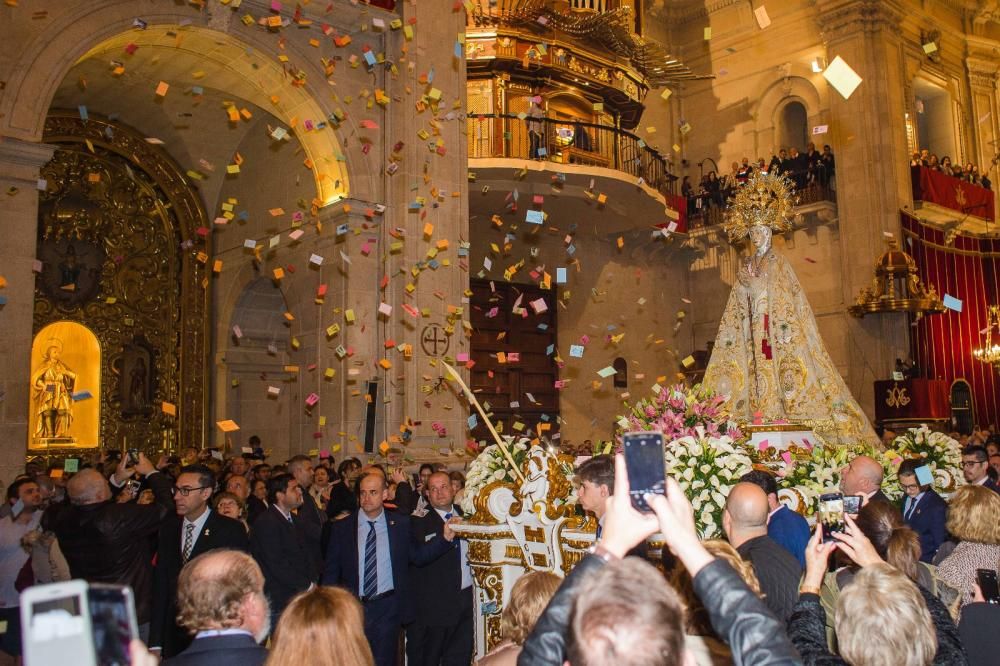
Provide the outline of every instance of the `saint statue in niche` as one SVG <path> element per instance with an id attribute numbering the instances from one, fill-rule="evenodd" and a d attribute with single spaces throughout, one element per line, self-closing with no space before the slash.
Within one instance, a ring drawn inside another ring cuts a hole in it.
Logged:
<path id="1" fill-rule="evenodd" d="M 63 342 L 54 336 L 48 340 L 44 348 L 41 367 L 32 377 L 32 398 L 38 418 L 35 435 L 42 438 L 53 438 L 68 437 L 73 417 L 72 410 L 73 406 L 72 393 L 78 376 L 60 360 L 63 350 Z"/>
<path id="2" fill-rule="evenodd" d="M 793 202 L 790 183 L 784 177 L 755 171 L 732 202 L 725 227 L 731 241 L 749 238 L 753 250 L 742 264 L 721 321 L 703 383 L 728 398 L 725 406 L 734 419 L 747 423 L 798 423 L 813 431 L 827 444 L 878 442 L 872 427 L 827 353 L 810 306 L 789 261 L 772 250 L 772 233 L 790 231 Z"/>

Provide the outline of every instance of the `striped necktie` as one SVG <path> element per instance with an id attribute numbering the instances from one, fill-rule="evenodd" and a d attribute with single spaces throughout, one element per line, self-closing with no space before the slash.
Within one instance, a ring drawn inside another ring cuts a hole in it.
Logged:
<path id="1" fill-rule="evenodd" d="M 375 525 L 375 521 L 367 521 L 369 525 L 369 531 L 366 538 L 364 560 L 364 581 L 363 592 L 365 596 L 370 597 L 377 594 L 378 586 L 377 547 Z"/>

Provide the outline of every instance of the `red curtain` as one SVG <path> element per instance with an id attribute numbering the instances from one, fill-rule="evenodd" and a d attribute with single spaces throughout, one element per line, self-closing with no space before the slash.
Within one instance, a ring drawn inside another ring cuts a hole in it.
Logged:
<path id="1" fill-rule="evenodd" d="M 976 423 L 983 426 L 1000 422 L 1000 412 L 996 392 L 998 387 L 997 370 L 973 358 L 973 350 L 983 345 L 988 305 L 997 304 L 1000 291 L 1000 240 L 985 239 L 957 236 L 951 245 L 946 244 L 945 232 L 902 213 L 902 226 L 907 245 L 906 250 L 913 256 L 925 285 L 934 285 L 941 296 L 948 294 L 962 301 L 962 311 L 947 310 L 942 314 L 924 316 L 915 326 L 911 337 L 913 357 L 927 378 L 951 381 L 964 378 L 972 388 Z"/>
<path id="2" fill-rule="evenodd" d="M 984 218 L 991 221 L 995 220 L 994 205 L 994 193 L 982 187 L 926 167 L 911 167 L 911 180 L 914 200 L 932 202 L 975 217 Z"/>

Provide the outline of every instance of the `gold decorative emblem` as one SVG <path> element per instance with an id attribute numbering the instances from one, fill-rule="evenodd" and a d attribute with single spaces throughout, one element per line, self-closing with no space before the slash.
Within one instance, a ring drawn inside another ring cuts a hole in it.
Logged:
<path id="1" fill-rule="evenodd" d="M 955 197 L 958 204 L 964 208 L 967 202 L 967 199 L 964 193 L 964 190 L 959 183 L 955 188 Z"/>
<path id="2" fill-rule="evenodd" d="M 910 403 L 911 399 L 907 394 L 907 387 L 899 387 L 896 383 L 892 388 L 887 391 L 886 406 L 894 408 L 900 408 L 904 407 Z"/>

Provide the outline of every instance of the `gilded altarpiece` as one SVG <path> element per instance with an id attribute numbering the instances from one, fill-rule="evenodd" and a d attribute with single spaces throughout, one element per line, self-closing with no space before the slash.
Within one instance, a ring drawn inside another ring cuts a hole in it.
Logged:
<path id="1" fill-rule="evenodd" d="M 149 451 L 203 445 L 206 427 L 210 305 L 207 292 L 211 251 L 209 227 L 204 208 L 181 168 L 157 145 L 129 128 L 92 115 L 85 121 L 75 113 L 55 112 L 46 119 L 44 141 L 59 147 L 51 161 L 42 169 L 39 206 L 38 251 L 33 331 L 37 332 L 56 321 L 76 321 L 93 331 L 99 340 L 100 392 L 100 443 L 109 448 L 136 447 Z"/>

